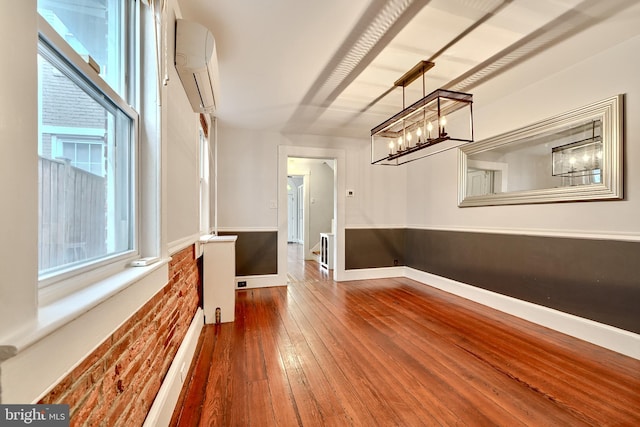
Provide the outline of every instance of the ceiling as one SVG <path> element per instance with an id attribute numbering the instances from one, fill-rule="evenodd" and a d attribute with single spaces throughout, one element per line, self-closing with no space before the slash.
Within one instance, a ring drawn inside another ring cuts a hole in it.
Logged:
<path id="1" fill-rule="evenodd" d="M 468 92 L 554 45 L 605 20 L 634 18 L 640 23 L 640 2 L 633 0 L 327 0 L 317 1 L 286 0 L 252 1 L 221 0 L 178 0 L 183 18 L 200 22 L 211 30 L 216 40 L 221 86 L 220 107 L 216 114 L 221 121 L 236 127 L 292 133 L 360 137 L 368 137 L 370 129 L 402 109 L 403 101 L 402 88 L 392 84 L 421 60 L 431 60 L 437 65 L 425 74 L 424 93 L 440 88 Z M 423 94 L 422 78 L 405 88 L 405 101 L 407 105 L 421 98 Z M 594 47 L 584 46 L 586 52 Z"/>

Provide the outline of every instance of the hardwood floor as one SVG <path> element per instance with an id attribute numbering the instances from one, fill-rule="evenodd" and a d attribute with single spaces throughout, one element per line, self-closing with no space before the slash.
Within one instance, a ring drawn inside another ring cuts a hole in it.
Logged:
<path id="1" fill-rule="evenodd" d="M 206 326 L 201 334 L 198 353 L 171 424 L 181 426 L 273 426 L 363 425 L 368 426 L 479 425 L 529 425 L 577 426 L 582 425 L 640 425 L 640 362 L 407 279 L 387 279 L 336 283 L 312 261 L 296 263 L 297 248 L 290 248 L 289 286 L 237 291 L 236 322 Z"/>

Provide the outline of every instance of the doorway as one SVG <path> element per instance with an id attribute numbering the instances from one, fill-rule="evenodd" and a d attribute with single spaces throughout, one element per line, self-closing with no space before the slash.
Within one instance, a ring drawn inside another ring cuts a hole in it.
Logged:
<path id="1" fill-rule="evenodd" d="M 321 233 L 333 234 L 335 221 L 335 159 L 325 158 L 288 157 L 287 162 L 287 196 L 288 200 L 287 211 L 287 242 L 290 250 L 292 245 L 300 245 L 303 261 L 317 261 L 321 251 Z"/>
<path id="2" fill-rule="evenodd" d="M 278 186 L 280 190 L 277 204 L 283 208 L 278 210 L 278 281 L 285 284 L 288 280 L 289 241 L 297 237 L 289 234 L 289 218 L 296 210 L 289 208 L 288 201 L 296 197 L 288 194 L 289 176 L 303 176 L 302 190 L 298 190 L 298 199 L 301 191 L 303 201 L 302 220 L 290 226 L 299 226 L 300 222 L 304 225 L 298 234 L 302 241 L 303 259 L 317 260 L 320 250 L 320 233 L 335 231 L 334 250 L 331 255 L 334 262 L 334 269 L 329 272 L 334 280 L 340 280 L 344 274 L 344 200 L 345 186 L 343 181 L 345 154 L 344 150 L 296 146 L 279 146 Z M 329 189 L 324 192 L 316 193 L 315 179 L 322 175 L 329 176 Z M 316 208 L 330 212 L 327 216 L 314 214 Z M 293 167 L 289 170 L 289 164 L 298 162 L 302 170 Z M 315 166 L 301 166 L 306 162 L 314 162 Z M 331 202 L 327 210 L 327 199 Z M 305 176 L 309 182 L 304 183 Z"/>

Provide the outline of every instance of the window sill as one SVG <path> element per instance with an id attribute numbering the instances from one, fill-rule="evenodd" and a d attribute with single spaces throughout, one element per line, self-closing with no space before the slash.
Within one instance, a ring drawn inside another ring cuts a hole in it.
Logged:
<path id="1" fill-rule="evenodd" d="M 168 264 L 169 257 L 146 267 L 128 267 L 123 271 L 48 304 L 39 306 L 37 320 L 30 325 L 20 330 L 4 341 L 12 344 L 6 345 L 0 345 L 0 361 L 5 360 L 2 356 L 5 347 L 15 347 L 15 354 L 45 337 L 66 324 L 76 319 L 134 283 L 139 281 L 161 267 Z"/>
<path id="2" fill-rule="evenodd" d="M 36 401 L 47 389 L 61 379 L 67 371 L 82 360 L 94 348 L 102 342 L 168 282 L 168 257 L 152 265 L 145 267 L 130 267 L 112 276 L 46 305 L 40 306 L 37 311 L 37 318 L 12 334 L 0 339 L 0 362 L 2 362 L 2 373 L 1 382 L 3 403 Z M 24 382 L 24 372 L 29 372 L 34 381 Z"/>

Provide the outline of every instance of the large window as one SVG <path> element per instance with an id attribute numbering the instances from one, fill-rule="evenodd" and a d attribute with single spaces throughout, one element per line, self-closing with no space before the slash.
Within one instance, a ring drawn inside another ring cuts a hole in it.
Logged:
<path id="1" fill-rule="evenodd" d="M 91 0 L 80 2 L 72 0 L 61 1 L 39 0 L 38 11 L 49 24 L 41 24 L 38 54 L 39 132 L 39 184 L 38 189 L 39 211 L 39 276 L 42 286 L 77 274 L 95 266 L 119 262 L 136 253 L 135 189 L 137 114 L 128 104 L 125 96 L 129 86 L 125 76 L 132 75 L 123 43 L 125 28 L 132 28 L 128 14 L 122 8 L 134 1 Z M 100 65 L 100 75 L 86 66 L 87 54 Z"/>

